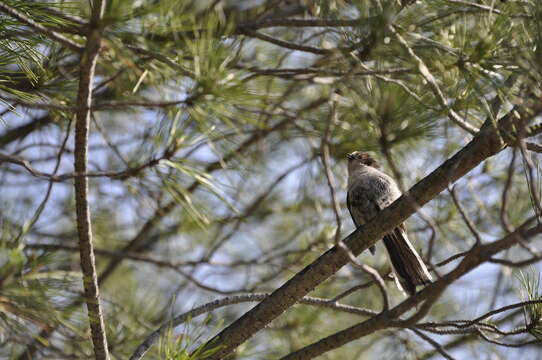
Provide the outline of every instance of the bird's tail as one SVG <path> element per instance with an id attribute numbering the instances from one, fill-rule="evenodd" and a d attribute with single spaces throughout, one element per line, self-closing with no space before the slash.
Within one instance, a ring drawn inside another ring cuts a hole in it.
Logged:
<path id="1" fill-rule="evenodd" d="M 415 294 L 417 285 L 431 284 L 432 278 L 426 266 L 410 242 L 403 227 L 402 226 L 397 228 L 391 233 L 384 236 L 383 240 L 391 261 L 397 280 L 399 281 L 398 286 L 406 291 L 410 295 Z"/>

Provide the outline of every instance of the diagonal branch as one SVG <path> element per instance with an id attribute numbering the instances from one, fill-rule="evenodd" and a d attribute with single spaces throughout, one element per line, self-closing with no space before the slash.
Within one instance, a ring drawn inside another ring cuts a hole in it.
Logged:
<path id="1" fill-rule="evenodd" d="M 84 289 L 95 356 L 97 360 L 109 360 L 105 327 L 100 302 L 92 237 L 90 213 L 88 201 L 88 177 L 79 174 L 75 179 L 75 200 L 80 257 Z M 88 138 L 92 99 L 92 90 L 97 59 L 101 45 L 102 31 L 102 18 L 104 13 L 106 0 L 97 0 L 92 3 L 92 12 L 89 32 L 87 36 L 86 46 L 81 61 L 77 99 L 77 106 L 75 132 L 74 164 L 76 173 L 83 174 L 87 173 L 88 151 Z"/>
<path id="2" fill-rule="evenodd" d="M 324 353 L 342 346 L 347 343 L 388 327 L 396 327 L 400 328 L 409 327 L 426 314 L 423 308 L 441 295 L 445 288 L 450 284 L 488 260 L 497 253 L 512 246 L 522 237 L 529 238 L 541 233 L 542 229 L 541 223 L 528 229 L 528 224 L 532 222 L 533 218 L 527 221 L 514 232 L 495 242 L 478 246 L 472 249 L 470 254 L 452 271 L 426 287 L 417 294 L 409 298 L 390 310 L 381 313 L 365 321 L 333 334 L 284 357 L 280 360 L 298 360 L 311 359 Z M 425 301 L 420 311 L 407 320 L 394 320 L 423 301 Z"/>
<path id="3" fill-rule="evenodd" d="M 333 54 L 333 50 L 326 49 L 313 47 L 311 46 L 301 45 L 277 39 L 268 35 L 258 32 L 252 30 L 244 29 L 242 32 L 244 35 L 268 42 L 283 48 L 316 54 L 323 55 L 328 55 Z"/>
<path id="4" fill-rule="evenodd" d="M 80 52 L 84 49 L 78 44 L 58 33 L 34 21 L 23 14 L 17 10 L 12 8 L 3 2 L 0 2 L 0 11 L 18 20 L 51 39 L 56 41 L 77 52 Z"/>
<path id="5" fill-rule="evenodd" d="M 415 204 L 422 206 L 431 200 L 449 185 L 459 179 L 483 161 L 499 152 L 505 147 L 493 122 L 487 121 L 480 131 L 465 147 L 418 183 L 406 194 L 382 211 L 382 215 L 376 219 L 360 227 L 343 241 L 350 250 L 356 256 L 377 242 L 386 232 L 402 223 L 417 210 Z M 246 313 L 203 346 L 203 354 L 206 350 L 219 349 L 205 359 L 222 359 L 285 311 L 313 289 L 336 272 L 349 261 L 348 255 L 337 246 L 329 250 L 283 285 L 255 307 Z"/>
<path id="6" fill-rule="evenodd" d="M 254 30 L 259 29 L 273 27 L 287 27 L 291 28 L 294 27 L 357 27 L 363 24 L 363 22 L 368 22 L 369 19 L 360 18 L 356 19 L 330 19 L 323 18 L 307 19 L 287 18 L 281 17 L 279 18 L 271 18 L 250 22 L 242 23 L 237 26 L 236 32 L 241 32 L 246 29 Z"/>

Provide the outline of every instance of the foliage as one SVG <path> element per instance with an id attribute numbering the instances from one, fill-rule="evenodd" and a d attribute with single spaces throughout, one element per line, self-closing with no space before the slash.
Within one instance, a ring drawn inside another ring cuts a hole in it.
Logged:
<path id="1" fill-rule="evenodd" d="M 453 255 L 473 250 L 477 236 L 484 245 L 505 237 L 540 212 L 540 175 L 538 171 L 542 67 L 542 3 L 537 0 L 480 1 L 340 0 L 331 1 L 107 0 L 102 47 L 98 53 L 89 141 L 89 195 L 93 235 L 102 304 L 112 358 L 127 358 L 150 333 L 176 315 L 219 298 L 273 291 L 334 245 L 337 224 L 323 163 L 323 143 L 329 143 L 331 171 L 340 208 L 342 238 L 353 230 L 345 204 L 346 175 L 345 154 L 354 150 L 371 151 L 405 191 L 460 150 L 474 137 L 465 127 L 477 129 L 512 118 L 499 132 L 508 147 L 461 178 L 452 192 L 442 192 L 407 221 L 408 232 L 426 261 L 447 275 L 463 257 L 441 266 L 436 265 Z M 9 1 L 0 3 L 0 293 L 1 358 L 88 358 L 93 352 L 82 300 L 73 186 L 74 117 L 82 52 L 75 49 L 85 45 L 91 9 L 88 1 Z M 509 357 L 519 354 L 514 347 L 496 346 L 490 341 L 540 340 L 540 303 L 512 310 L 497 321 L 458 326 L 446 336 L 415 323 L 409 330 L 390 327 L 326 353 L 323 358 L 372 358 L 407 353 L 411 358 L 426 359 L 439 355 L 439 347 L 461 359 L 469 342 L 474 355 Z M 525 301 L 541 299 L 537 274 L 513 279 L 510 269 L 532 265 L 539 273 L 540 233 L 508 247 L 468 274 L 449 285 L 420 323 L 437 323 L 448 331 L 449 323 L 477 316 L 515 301 L 512 290 L 521 282 Z M 259 359 L 280 357 L 371 317 L 299 303 L 237 349 L 239 358 Z M 173 326 L 147 354 L 147 358 L 188 359 L 205 358 L 201 345 L 253 306 L 244 302 L 213 309 L 205 320 L 192 316 L 183 331 Z M 358 308 L 381 311 L 381 294 L 369 274 L 350 264 L 309 294 L 330 300 L 343 293 L 340 302 Z M 383 276 L 392 307 L 404 299 L 394 287 L 384 249 L 380 244 L 376 256 L 361 255 L 357 260 L 376 269 Z M 503 335 L 501 330 L 521 324 L 523 314 L 527 332 Z M 539 357 L 539 344 L 526 350 Z"/>
<path id="2" fill-rule="evenodd" d="M 520 272 L 520 279 L 522 287 L 521 290 L 523 301 L 542 301 L 542 297 L 540 291 L 540 276 L 535 269 L 530 269 L 526 272 Z M 539 340 L 542 338 L 542 329 L 540 324 L 542 317 L 542 303 L 534 303 L 524 307 L 524 315 L 526 327 L 529 329 L 529 333 L 531 334 Z"/>

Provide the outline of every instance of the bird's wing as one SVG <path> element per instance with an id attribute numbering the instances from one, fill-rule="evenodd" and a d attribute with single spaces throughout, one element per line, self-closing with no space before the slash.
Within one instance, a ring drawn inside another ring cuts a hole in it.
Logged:
<path id="1" fill-rule="evenodd" d="M 377 216 L 380 211 L 389 205 L 401 195 L 397 187 L 391 178 L 384 174 L 379 172 L 378 174 L 368 174 L 352 184 L 348 192 L 349 208 L 352 216 L 360 225 Z"/>
<path id="2" fill-rule="evenodd" d="M 348 191 L 347 196 L 347 206 L 350 213 L 353 221 L 356 227 L 357 228 L 375 215 L 376 215 L 377 209 L 376 204 L 367 197 L 367 193 L 366 189 L 362 186 L 356 186 Z M 373 244 L 369 249 L 373 256 L 376 252 L 376 248 Z M 368 217 L 368 212 L 372 216 Z M 365 211 L 368 207 L 369 211 Z M 374 209 L 375 211 L 370 210 Z"/>
<path id="3" fill-rule="evenodd" d="M 351 216 L 355 226 L 356 226 L 356 228 L 360 226 L 359 222 L 356 220 L 360 217 L 354 215 L 353 208 L 352 210 L 350 198 L 351 197 L 351 193 L 350 190 L 347 194 L 346 203 L 347 203 L 347 207 Z"/>
<path id="4" fill-rule="evenodd" d="M 371 179 L 372 183 L 373 192 L 372 193 L 373 197 L 372 198 L 376 203 L 379 211 L 387 207 L 402 195 L 398 187 L 394 181 L 390 177 L 383 173 L 381 173 L 377 176 L 375 176 Z"/>

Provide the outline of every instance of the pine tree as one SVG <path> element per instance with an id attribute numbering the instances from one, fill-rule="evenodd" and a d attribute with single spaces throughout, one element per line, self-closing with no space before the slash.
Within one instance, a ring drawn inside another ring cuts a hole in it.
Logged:
<path id="1" fill-rule="evenodd" d="M 404 0 L 126 1 L 49 1 L 11 0 L 0 2 L 0 357 L 19 359 L 112 358 L 219 359 L 235 352 L 237 358 L 332 359 L 408 358 L 413 359 L 480 357 L 485 353 L 508 358 L 522 354 L 540 356 L 542 302 L 539 285 L 541 184 L 539 164 L 542 103 L 542 4 L 536 0 Z M 396 179 L 405 195 L 373 221 L 355 230 L 345 205 L 347 152 L 370 151 L 388 174 Z M 435 281 L 408 299 L 394 287 L 390 266 L 379 238 L 406 219 L 409 234 L 434 276 Z M 364 250 L 377 243 L 376 256 Z"/>

